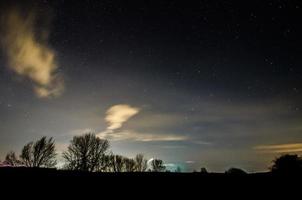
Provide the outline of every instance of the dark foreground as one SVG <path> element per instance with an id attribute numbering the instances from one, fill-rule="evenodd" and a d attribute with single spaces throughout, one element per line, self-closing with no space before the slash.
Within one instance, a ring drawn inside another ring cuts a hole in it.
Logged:
<path id="1" fill-rule="evenodd" d="M 50 169 L 18 168 L 0 168 L 0 177 L 1 185 L 12 188 L 18 189 L 45 190 L 50 188 L 54 191 L 72 191 L 76 193 L 86 191 L 97 191 L 108 192 L 113 190 L 117 192 L 109 193 L 113 195 L 118 195 L 129 192 L 144 192 L 148 193 L 159 192 L 178 194 L 208 193 L 209 192 L 214 195 L 229 194 L 238 194 L 242 192 L 252 195 L 265 193 L 271 195 L 280 195 L 288 192 L 292 195 L 299 193 L 302 179 L 302 176 L 294 175 L 278 175 L 269 173 L 243 174 L 239 175 L 234 174 L 212 173 L 207 174 L 197 173 L 155 173 L 151 172 L 141 173 L 91 173 Z"/>

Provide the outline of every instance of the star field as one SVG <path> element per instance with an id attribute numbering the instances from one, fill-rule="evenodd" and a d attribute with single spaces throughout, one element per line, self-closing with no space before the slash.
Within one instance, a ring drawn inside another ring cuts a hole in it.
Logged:
<path id="1" fill-rule="evenodd" d="M 131 156 L 140 151 L 150 157 L 160 157 L 171 164 L 179 164 L 189 171 L 205 166 L 212 170 L 221 171 L 231 166 L 242 167 L 250 171 L 267 169 L 270 160 L 276 156 L 274 152 L 264 153 L 256 146 L 298 143 L 302 142 L 301 111 L 302 101 L 301 34 L 302 4 L 299 0 L 251 1 L 213 1 L 205 0 L 193 2 L 161 1 L 95 1 L 91 0 L 81 1 L 40 1 L 6 2 L 0 4 L 0 10 L 6 11 L 13 7 L 21 8 L 22 12 L 32 12 L 39 17 L 32 27 L 25 27 L 25 38 L 38 43 L 33 49 L 45 44 L 43 50 L 54 58 L 53 65 L 49 65 L 47 79 L 25 72 L 20 73 L 8 56 L 6 51 L 11 47 L 2 48 L 0 59 L 0 141 L 0 157 L 10 150 L 18 148 L 28 141 L 44 135 L 54 137 L 59 145 L 59 152 L 73 136 L 82 130 L 93 129 L 99 134 L 107 131 L 106 111 L 115 105 L 129 105 L 138 110 L 137 114 L 124 123 L 120 129 L 114 130 L 111 141 L 113 150 Z M 5 34 L 6 29 L 2 25 L 1 34 Z M 27 63 L 32 63 L 31 58 L 26 58 Z M 125 139 L 117 141 L 118 136 Z M 37 64 L 45 60 L 41 58 Z"/>

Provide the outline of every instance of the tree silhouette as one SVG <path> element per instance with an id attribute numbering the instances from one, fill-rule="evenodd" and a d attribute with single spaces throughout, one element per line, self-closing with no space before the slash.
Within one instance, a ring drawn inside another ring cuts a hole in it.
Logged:
<path id="1" fill-rule="evenodd" d="M 111 172 L 142 172 L 146 171 L 147 167 L 147 161 L 142 154 L 138 154 L 134 159 L 125 157 L 120 155 L 114 155 L 112 152 L 111 154 L 107 156 L 107 163 L 106 171 Z"/>
<path id="2" fill-rule="evenodd" d="M 94 172 L 97 171 L 104 171 L 107 166 L 107 161 L 106 154 L 109 147 L 109 143 L 108 140 L 104 140 L 97 137 L 93 133 L 88 133 L 82 136 L 74 136 L 66 152 L 63 153 L 63 158 L 65 159 L 66 163 L 65 167 L 68 169 Z"/>
<path id="3" fill-rule="evenodd" d="M 243 175 L 247 174 L 244 170 L 237 168 L 232 168 L 228 169 L 225 173 L 227 174 L 236 175 Z"/>
<path id="4" fill-rule="evenodd" d="M 134 159 L 124 157 L 124 161 L 123 159 L 124 164 L 124 168 L 125 172 L 135 172 L 136 170 L 136 163 Z"/>
<path id="5" fill-rule="evenodd" d="M 137 154 L 135 158 L 134 158 L 136 166 L 136 171 L 139 172 L 145 172 L 147 169 L 147 159 L 145 159 L 143 154 Z"/>
<path id="6" fill-rule="evenodd" d="M 31 142 L 25 145 L 22 150 L 21 153 L 20 157 L 22 164 L 23 164 L 28 167 L 46 167 L 50 168 L 55 166 L 56 162 L 55 157 L 56 157 L 55 146 L 53 138 L 46 139 L 48 138 L 44 137 L 43 137 L 35 142 Z"/>
<path id="7" fill-rule="evenodd" d="M 209 173 L 208 172 L 206 168 L 204 167 L 203 166 L 200 170 L 200 173 L 205 174 Z"/>
<path id="8" fill-rule="evenodd" d="M 6 155 L 4 163 L 11 166 L 18 166 L 22 165 L 22 162 L 19 160 L 18 160 L 16 155 L 15 152 L 11 151 L 8 153 L 6 154 L 8 155 Z"/>
<path id="9" fill-rule="evenodd" d="M 297 155 L 290 155 L 286 154 L 288 155 L 283 155 L 273 161 L 273 166 L 272 164 L 271 171 L 274 173 L 285 173 L 289 174 L 292 173 L 302 173 L 302 158 Z"/>
<path id="10" fill-rule="evenodd" d="M 113 155 L 113 153 L 110 157 L 110 161 L 111 171 L 116 172 L 123 172 L 125 169 L 124 157 L 120 155 Z"/>
<path id="11" fill-rule="evenodd" d="M 165 165 L 164 167 L 164 162 L 162 160 L 158 159 L 153 159 L 151 162 L 152 171 L 155 172 L 164 172 L 166 169 Z"/>

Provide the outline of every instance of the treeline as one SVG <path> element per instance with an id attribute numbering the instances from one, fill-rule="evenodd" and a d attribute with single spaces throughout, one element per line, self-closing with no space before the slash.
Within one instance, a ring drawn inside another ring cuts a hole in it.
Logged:
<path id="1" fill-rule="evenodd" d="M 99 138 L 93 133 L 88 133 L 81 136 L 74 136 L 67 149 L 62 155 L 64 162 L 63 169 L 70 170 L 74 170 L 92 172 L 168 172 L 162 159 L 152 159 L 149 164 L 148 161 L 143 154 L 137 154 L 134 158 L 130 158 L 120 155 L 113 154 L 110 150 L 110 145 L 108 140 Z M 54 168 L 57 166 L 57 153 L 55 147 L 55 142 L 52 138 L 42 137 L 41 139 L 27 143 L 22 149 L 19 155 L 12 151 L 7 154 L 1 166 L 16 167 Z M 273 160 L 273 165 L 269 168 L 272 173 L 279 174 L 302 174 L 302 156 L 285 154 Z M 229 174 L 236 174 L 240 175 L 247 174 L 244 170 L 237 168 L 231 168 L 224 173 Z M 200 169 L 199 173 L 207 174 L 208 172 L 205 167 Z M 181 172 L 180 168 L 177 168 L 175 172 Z"/>
<path id="2" fill-rule="evenodd" d="M 143 154 L 137 154 L 134 158 L 130 158 L 120 155 L 116 155 L 109 151 L 110 145 L 108 140 L 98 138 L 94 133 L 88 133 L 81 136 L 74 136 L 67 149 L 63 154 L 64 164 L 63 169 L 93 172 L 143 172 L 147 171 L 158 172 L 162 172 L 167 171 L 163 161 L 159 159 L 155 159 L 151 160 L 149 168 L 147 159 L 146 159 Z M 16 153 L 12 151 L 7 154 L 3 163 L 7 166 L 17 167 L 22 166 L 26 167 L 47 168 L 55 168 L 57 164 L 57 153 L 55 147 L 55 141 L 51 138 L 44 137 L 34 142 L 30 142 L 23 147 L 19 156 Z"/>

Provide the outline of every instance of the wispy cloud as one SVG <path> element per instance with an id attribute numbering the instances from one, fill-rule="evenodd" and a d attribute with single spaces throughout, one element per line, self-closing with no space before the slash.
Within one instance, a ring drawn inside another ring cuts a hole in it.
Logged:
<path id="1" fill-rule="evenodd" d="M 165 146 L 161 146 L 161 148 L 166 149 L 182 149 L 187 147 L 184 145 L 163 145 Z"/>
<path id="2" fill-rule="evenodd" d="M 1 25 L 3 29 L 1 36 L 1 45 L 7 56 L 10 69 L 20 76 L 30 79 L 33 83 L 34 90 L 37 96 L 42 98 L 59 96 L 64 91 L 64 82 L 62 76 L 57 73 L 58 66 L 57 64 L 55 52 L 51 49 L 47 43 L 47 37 L 49 34 L 48 30 L 37 31 L 37 16 L 33 13 L 29 13 L 25 14 L 16 9 L 12 9 L 1 16 Z"/>
<path id="3" fill-rule="evenodd" d="M 156 134 L 144 133 L 140 133 L 133 131 L 129 130 L 125 130 L 125 131 L 116 132 L 112 133 L 108 133 L 104 132 L 98 134 L 99 137 L 108 139 L 112 141 L 116 141 L 127 140 L 143 142 L 160 141 L 183 141 L 189 139 L 185 136 L 176 135 L 170 134 Z"/>
<path id="4" fill-rule="evenodd" d="M 143 132 L 138 132 L 134 130 L 121 130 L 124 123 L 128 121 L 132 117 L 136 115 L 140 112 L 140 109 L 126 104 L 121 104 L 119 105 L 115 105 L 109 108 L 106 113 L 105 120 L 108 124 L 108 126 L 105 131 L 98 133 L 98 137 L 107 139 L 113 141 L 117 141 L 128 140 L 141 142 L 162 141 L 181 141 L 189 139 L 185 136 L 170 134 L 164 134 L 160 133 L 156 134 Z"/>
<path id="5" fill-rule="evenodd" d="M 292 144 L 287 144 L 269 145 L 265 145 L 255 146 L 254 149 L 257 150 L 266 152 L 271 153 L 287 153 L 302 152 L 302 143 L 290 143 Z"/>
<path id="6" fill-rule="evenodd" d="M 124 104 L 119 104 L 121 105 L 116 105 L 111 107 L 107 110 L 105 120 L 108 124 L 107 130 L 115 130 L 121 128 L 123 124 L 124 123 L 130 119 L 130 118 L 139 113 L 140 109 L 135 107 L 131 107 L 130 105 Z"/>

